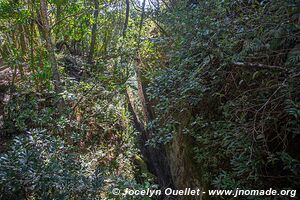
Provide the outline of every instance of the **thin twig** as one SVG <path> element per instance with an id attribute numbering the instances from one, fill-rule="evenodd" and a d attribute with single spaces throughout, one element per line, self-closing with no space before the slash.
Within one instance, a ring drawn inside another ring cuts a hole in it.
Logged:
<path id="1" fill-rule="evenodd" d="M 254 68 L 267 69 L 274 70 L 287 71 L 287 69 L 283 67 L 278 66 L 268 65 L 257 63 L 241 62 L 235 62 L 231 64 L 235 65 L 233 66 L 246 67 L 250 67 Z"/>

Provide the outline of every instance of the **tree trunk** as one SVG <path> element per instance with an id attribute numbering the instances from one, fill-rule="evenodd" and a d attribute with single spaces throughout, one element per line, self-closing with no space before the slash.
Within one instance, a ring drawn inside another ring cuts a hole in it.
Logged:
<path id="1" fill-rule="evenodd" d="M 146 130 L 146 129 L 139 119 L 134 104 L 134 100 L 130 98 L 130 96 L 127 91 L 126 96 L 128 103 L 128 109 L 131 114 L 133 118 L 133 121 L 135 128 L 140 134 L 138 138 L 139 144 L 139 148 L 143 157 L 144 158 L 147 165 L 149 171 L 155 175 L 156 175 L 158 184 L 159 184 L 161 188 L 171 187 L 172 188 L 174 187 L 170 169 L 168 162 L 168 158 L 166 156 L 166 152 L 163 146 L 159 146 L 153 147 L 145 144 L 150 139 L 153 134 L 153 130 Z M 147 110 L 147 108 L 143 109 Z"/>
<path id="2" fill-rule="evenodd" d="M 157 176 L 157 181 L 161 188 L 169 187 L 174 188 L 173 182 L 167 156 L 166 155 L 166 151 L 164 147 L 160 145 L 156 147 L 146 145 L 146 142 L 151 138 L 155 131 L 156 130 L 147 130 L 143 124 L 149 122 L 153 120 L 153 113 L 146 96 L 145 90 L 145 86 L 142 81 L 142 75 L 137 65 L 134 71 L 136 71 L 138 86 L 138 92 L 139 100 L 141 101 L 144 120 L 144 123 L 140 120 L 137 113 L 134 103 L 134 99 L 132 99 L 127 91 L 125 95 L 128 103 L 128 109 L 132 116 L 135 128 L 140 134 L 138 139 L 139 143 L 139 147 L 142 155 L 147 165 L 149 171 Z M 140 38 L 143 23 L 145 7 L 145 0 L 144 0 L 142 6 L 142 12 L 140 24 L 139 36 Z M 129 19 L 125 19 L 123 31 L 123 37 L 126 37 L 126 31 L 128 20 Z M 126 11 L 126 18 L 129 17 L 129 5 L 127 4 L 128 11 Z M 136 64 L 141 66 L 141 61 Z M 138 50 L 140 46 L 140 43 L 138 43 Z"/>
<path id="3" fill-rule="evenodd" d="M 123 37 L 125 37 L 127 27 L 128 27 L 129 14 L 130 8 L 129 0 L 126 0 L 126 13 L 124 25 L 123 30 Z"/>
<path id="4" fill-rule="evenodd" d="M 92 33 L 91 38 L 90 49 L 88 59 L 88 63 L 90 63 L 90 65 L 93 61 L 95 49 L 96 43 L 97 24 L 98 20 L 96 19 L 98 19 L 99 11 L 99 4 L 98 0 L 94 0 L 94 8 L 95 6 L 94 15 L 94 20 L 95 20 L 93 25 L 92 28 Z"/>
<path id="5" fill-rule="evenodd" d="M 48 13 L 47 4 L 45 0 L 40 0 L 40 20 L 42 24 L 42 29 L 44 37 L 46 43 L 46 47 L 48 54 L 49 61 L 51 65 L 52 69 L 53 80 L 55 89 L 56 92 L 59 93 L 61 92 L 61 86 L 60 79 L 57 62 L 56 59 L 53 46 L 52 41 L 50 30 L 50 27 L 48 19 Z"/>

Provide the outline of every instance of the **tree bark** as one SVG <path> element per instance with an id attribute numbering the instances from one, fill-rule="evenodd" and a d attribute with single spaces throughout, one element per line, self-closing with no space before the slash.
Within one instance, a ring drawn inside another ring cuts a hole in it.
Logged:
<path id="1" fill-rule="evenodd" d="M 61 85 L 59 71 L 58 72 L 58 67 L 54 51 L 51 35 L 50 31 L 50 27 L 48 19 L 48 13 L 47 4 L 45 0 L 40 0 L 40 19 L 42 27 L 46 47 L 48 54 L 49 61 L 51 65 L 52 69 L 53 80 L 54 84 L 55 90 L 57 93 L 61 93 Z"/>
<path id="2" fill-rule="evenodd" d="M 92 33 L 91 38 L 90 49 L 88 59 L 88 63 L 90 63 L 90 65 L 93 61 L 95 49 L 96 43 L 97 24 L 98 20 L 96 19 L 98 19 L 99 11 L 99 4 L 98 0 L 94 0 L 94 20 L 95 20 L 93 25 L 92 28 Z"/>
<path id="3" fill-rule="evenodd" d="M 130 7 L 129 0 L 126 0 L 126 13 L 124 25 L 123 30 L 123 37 L 125 37 L 127 26 L 128 28 L 129 15 Z"/>
<path id="4" fill-rule="evenodd" d="M 169 187 L 174 188 L 173 181 L 171 175 L 170 167 L 168 163 L 168 159 L 166 155 L 166 151 L 164 145 L 158 145 L 155 147 L 149 146 L 151 145 L 146 145 L 147 141 L 155 134 L 155 130 L 151 130 L 147 129 L 144 125 L 152 121 L 153 119 L 153 113 L 150 105 L 147 99 L 148 99 L 145 92 L 145 86 L 142 81 L 142 74 L 140 70 L 138 65 L 143 64 L 138 60 L 137 64 L 135 68 L 137 78 L 138 86 L 138 95 L 140 102 L 141 100 L 144 122 L 140 121 L 136 110 L 135 112 L 134 100 L 130 98 L 127 90 L 126 95 L 128 106 L 128 111 L 132 114 L 133 118 L 134 125 L 136 130 L 140 132 L 139 138 L 138 138 L 140 150 L 150 172 L 157 176 L 157 181 L 161 188 Z M 140 20 L 139 34 L 138 39 L 140 38 L 145 14 L 145 0 L 143 0 L 142 7 L 141 22 Z M 138 58 L 138 51 L 140 47 L 140 42 L 138 42 L 137 53 Z M 123 36 L 125 37 L 126 32 L 123 32 Z"/>
<path id="5" fill-rule="evenodd" d="M 130 98 L 130 96 L 127 91 L 125 95 L 128 103 L 128 109 L 131 114 L 133 118 L 134 127 L 140 134 L 138 138 L 139 144 L 139 148 L 147 166 L 148 170 L 155 175 L 156 175 L 158 184 L 163 188 L 169 187 L 174 188 L 174 186 L 169 165 L 168 163 L 168 159 L 166 155 L 166 151 L 164 147 L 160 145 L 153 147 L 149 145 L 146 145 L 146 142 L 150 139 L 153 134 L 153 130 L 146 130 L 143 123 L 140 121 L 134 106 L 134 99 Z"/>

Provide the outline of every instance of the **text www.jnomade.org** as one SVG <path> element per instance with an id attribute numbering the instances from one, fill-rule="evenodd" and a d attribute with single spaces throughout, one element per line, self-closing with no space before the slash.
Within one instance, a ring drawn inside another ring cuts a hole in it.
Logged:
<path id="1" fill-rule="evenodd" d="M 159 189 L 150 189 L 150 188 L 143 190 L 138 190 L 127 188 L 122 191 L 118 188 L 114 188 L 111 192 L 115 195 L 130 196 L 147 196 L 149 197 L 165 195 L 166 196 L 201 196 L 205 195 L 214 196 L 231 196 L 235 197 L 244 196 L 281 196 L 296 197 L 296 190 L 276 190 L 271 188 L 266 190 L 240 189 L 238 188 L 234 190 L 216 189 L 205 191 L 200 190 L 202 189 L 198 189 L 186 188 L 181 190 L 171 189 L 173 188 Z"/>

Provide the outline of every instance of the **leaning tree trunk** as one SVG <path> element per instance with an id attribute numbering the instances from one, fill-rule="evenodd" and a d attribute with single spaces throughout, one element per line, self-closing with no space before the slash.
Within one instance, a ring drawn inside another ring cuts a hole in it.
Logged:
<path id="1" fill-rule="evenodd" d="M 147 97 L 145 91 L 145 86 L 142 81 L 142 75 L 138 65 L 142 64 L 138 62 L 135 68 L 137 78 L 138 86 L 138 97 L 141 102 L 142 109 L 144 121 L 139 119 L 136 108 L 134 104 L 134 99 L 130 97 L 130 96 L 127 90 L 126 96 L 128 104 L 128 111 L 132 114 L 133 118 L 134 125 L 136 130 L 140 132 L 139 141 L 139 146 L 142 155 L 145 161 L 150 172 L 157 176 L 157 181 L 161 188 L 170 187 L 174 187 L 168 160 L 164 146 L 152 147 L 146 144 L 149 139 L 153 136 L 155 130 L 151 130 L 147 129 L 144 125 L 153 120 L 153 113 Z M 129 1 L 126 1 L 126 12 L 125 21 L 123 29 L 123 37 L 126 37 L 126 31 L 128 22 L 129 12 Z M 145 7 L 145 0 L 144 0 L 142 6 L 142 12 L 139 30 L 139 36 L 140 38 L 143 23 Z M 140 43 L 138 43 L 138 50 L 140 46 Z"/>
<path id="2" fill-rule="evenodd" d="M 130 98 L 128 91 L 126 94 L 126 98 L 128 102 L 128 109 L 131 114 L 133 118 L 134 127 L 140 134 L 138 138 L 139 144 L 139 148 L 147 166 L 148 170 L 152 173 L 157 176 L 157 181 L 161 188 L 169 187 L 173 188 L 173 182 L 167 156 L 166 157 L 166 152 L 163 146 L 153 147 L 145 144 L 150 139 L 154 132 L 154 130 L 147 130 L 142 122 L 139 118 L 137 114 L 137 110 L 135 108 L 134 103 L 134 99 Z M 153 119 L 147 118 L 152 115 L 146 115 L 145 110 L 147 113 L 151 113 L 148 108 L 143 106 L 144 117 L 147 121 L 151 121 Z M 139 98 L 145 98 L 140 96 L 145 94 L 140 92 L 139 93 Z"/>

